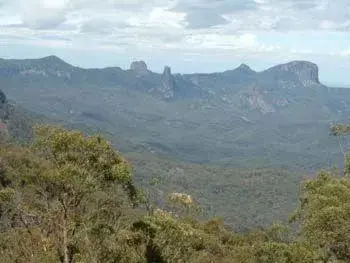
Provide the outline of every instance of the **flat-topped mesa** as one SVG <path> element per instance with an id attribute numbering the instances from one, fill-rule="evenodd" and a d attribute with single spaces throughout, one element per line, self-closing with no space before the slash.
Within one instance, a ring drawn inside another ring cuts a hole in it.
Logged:
<path id="1" fill-rule="evenodd" d="M 311 62 L 305 61 L 292 61 L 292 62 L 280 65 L 274 67 L 269 69 L 268 71 L 283 72 L 290 72 L 295 74 L 303 85 L 306 87 L 310 86 L 319 85 L 321 84 L 319 80 L 319 70 L 317 65 Z"/>
<path id="2" fill-rule="evenodd" d="M 131 63 L 130 70 L 142 75 L 145 74 L 147 74 L 149 72 L 147 66 L 147 64 L 143 61 L 135 61 Z"/>

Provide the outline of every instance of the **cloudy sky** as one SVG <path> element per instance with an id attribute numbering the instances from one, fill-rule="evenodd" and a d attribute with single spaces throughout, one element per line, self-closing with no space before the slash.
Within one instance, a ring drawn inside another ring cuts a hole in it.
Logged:
<path id="1" fill-rule="evenodd" d="M 275 64 L 295 60 L 309 60 L 318 64 L 321 71 L 321 78 L 324 82 L 339 84 L 350 84 L 350 0 L 127 0 L 0 0 L 0 58 L 28 58 L 41 57 L 54 54 L 75 65 L 86 67 L 121 66 L 126 69 L 132 60 L 145 60 L 152 70 L 161 72 L 164 65 L 170 65 L 174 72 L 210 72 L 233 68 L 242 63 L 249 64 L 254 70 L 262 70 Z"/>

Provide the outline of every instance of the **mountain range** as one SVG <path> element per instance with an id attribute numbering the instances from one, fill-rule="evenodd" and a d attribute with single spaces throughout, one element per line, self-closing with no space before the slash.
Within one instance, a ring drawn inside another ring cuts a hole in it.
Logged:
<path id="1" fill-rule="evenodd" d="M 151 72 L 144 61 L 134 61 L 128 70 L 115 67 L 100 69 L 85 69 L 73 66 L 54 56 L 41 59 L 13 60 L 0 59 L 0 87 L 5 93 L 0 92 L 0 132 L 27 141 L 31 136 L 31 124 L 35 122 L 54 122 L 89 132 L 101 132 L 133 163 L 135 179 L 137 183 L 154 193 L 154 201 L 161 200 L 170 192 L 174 191 L 191 193 L 199 202 L 207 216 L 221 215 L 228 224 L 238 229 L 267 225 L 277 219 L 286 219 L 296 205 L 299 185 L 303 175 L 320 168 L 329 168 L 340 163 L 343 159 L 338 140 L 329 134 L 329 125 L 334 122 L 349 122 L 350 110 L 350 89 L 328 87 L 319 81 L 317 65 L 306 61 L 296 61 L 276 66 L 261 72 L 256 72 L 244 63 L 235 69 L 209 74 L 173 74 L 167 65 L 162 74 Z M 346 138 L 339 138 L 343 147 L 349 146 Z M 148 183 L 156 178 L 159 182 L 155 187 Z"/>
<path id="2" fill-rule="evenodd" d="M 146 63 L 142 61 L 134 61 L 128 70 L 115 67 L 100 69 L 85 69 L 73 66 L 53 55 L 39 59 L 13 60 L 0 59 L 0 89 L 4 90 L 10 98 L 29 110 L 60 119 L 72 124 L 82 124 L 111 133 L 122 151 L 127 152 L 149 152 L 176 157 L 183 160 L 202 163 L 206 162 L 243 167 L 294 167 L 309 169 L 323 167 L 339 160 L 340 156 L 339 146 L 335 139 L 329 136 L 328 128 L 331 122 L 348 121 L 350 110 L 350 89 L 331 88 L 320 83 L 317 65 L 306 61 L 295 61 L 273 67 L 261 72 L 256 72 L 244 64 L 235 69 L 211 74 L 173 74 L 170 67 L 166 66 L 162 75 L 149 70 Z"/>

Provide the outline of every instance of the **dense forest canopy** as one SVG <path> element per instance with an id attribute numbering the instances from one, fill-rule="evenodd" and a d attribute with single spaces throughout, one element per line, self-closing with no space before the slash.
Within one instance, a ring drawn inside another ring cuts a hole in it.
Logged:
<path id="1" fill-rule="evenodd" d="M 149 203 L 144 193 L 134 185 L 130 164 L 101 136 L 87 136 L 78 131 L 69 131 L 59 127 L 39 126 L 35 129 L 35 139 L 29 146 L 23 147 L 2 143 L 0 153 L 0 262 L 129 262 L 133 263 L 150 262 L 246 262 L 268 263 L 273 262 L 283 263 L 314 262 L 350 262 L 350 178 L 323 171 L 314 179 L 306 181 L 303 186 L 299 206 L 291 217 L 291 225 L 284 225 L 275 224 L 266 229 L 251 230 L 244 234 L 234 232 L 226 227 L 218 217 L 207 221 L 198 220 L 198 211 L 195 200 L 189 195 L 184 193 L 170 193 L 165 205 L 161 208 Z"/>

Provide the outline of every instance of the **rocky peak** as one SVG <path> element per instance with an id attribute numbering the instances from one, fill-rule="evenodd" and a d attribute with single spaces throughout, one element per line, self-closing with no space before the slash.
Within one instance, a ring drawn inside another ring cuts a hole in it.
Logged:
<path id="1" fill-rule="evenodd" d="M 171 76 L 171 68 L 169 66 L 166 66 L 164 67 L 163 76 Z"/>
<path id="2" fill-rule="evenodd" d="M 6 97 L 6 96 L 0 89 L 0 105 L 5 104 L 7 100 Z"/>
<path id="3" fill-rule="evenodd" d="M 148 71 L 147 64 L 143 61 L 136 61 L 132 62 L 132 63 L 130 67 L 130 71 L 131 70 L 139 74 L 143 74 L 148 73 Z"/>
<path id="4" fill-rule="evenodd" d="M 305 87 L 309 86 L 318 85 L 320 84 L 319 77 L 319 70 L 317 65 L 311 62 L 305 61 L 294 61 L 289 63 L 276 66 L 268 70 L 268 71 L 272 71 L 281 73 L 286 72 L 294 73 Z"/>
<path id="5" fill-rule="evenodd" d="M 236 70 L 238 70 L 248 72 L 255 72 L 246 64 L 242 63 Z"/>
<path id="6" fill-rule="evenodd" d="M 34 63 L 29 63 L 33 66 L 38 66 L 39 68 L 43 67 L 47 69 L 48 68 L 59 70 L 70 70 L 73 66 L 56 56 L 52 55 L 40 59 L 34 60 L 31 61 Z"/>
<path id="7" fill-rule="evenodd" d="M 175 82 L 174 78 L 171 73 L 171 68 L 167 66 L 165 66 L 164 69 L 162 76 L 162 86 L 161 90 L 164 95 L 165 98 L 168 99 L 172 98 L 174 95 L 175 86 Z"/>
<path id="8" fill-rule="evenodd" d="M 237 73 L 238 74 L 240 78 L 244 76 L 247 76 L 256 74 L 257 73 L 253 70 L 247 65 L 243 63 L 238 67 L 232 70 L 225 71 L 224 74 L 224 75 L 228 75 L 237 77 Z"/>
<path id="9" fill-rule="evenodd" d="M 41 59 L 43 61 L 45 61 L 53 63 L 59 63 L 66 64 L 66 62 L 58 57 L 54 55 L 50 55 L 52 56 L 48 56 Z"/>

